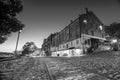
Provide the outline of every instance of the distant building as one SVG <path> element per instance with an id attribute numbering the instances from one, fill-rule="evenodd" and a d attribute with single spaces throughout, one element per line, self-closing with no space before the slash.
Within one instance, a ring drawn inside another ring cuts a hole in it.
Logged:
<path id="1" fill-rule="evenodd" d="M 33 53 L 29 54 L 29 56 L 34 57 L 39 57 L 43 56 L 42 51 L 41 53 L 41 48 L 37 48 Z"/>
<path id="2" fill-rule="evenodd" d="M 42 45 L 42 53 L 44 51 L 46 53 L 46 57 L 47 56 L 51 55 L 51 50 L 50 50 L 52 46 L 54 46 L 53 40 L 54 42 L 54 37 L 57 36 L 55 35 L 59 33 L 55 33 L 50 35 L 49 36 L 46 40 L 45 38 Z"/>
<path id="3" fill-rule="evenodd" d="M 94 47 L 93 49 L 97 48 L 97 47 L 99 44 L 99 42 L 106 40 L 105 37 L 104 25 L 92 11 L 88 11 L 87 7 L 86 9 L 86 13 L 79 15 L 79 17 L 73 21 L 71 21 L 71 23 L 62 30 L 61 31 L 50 35 L 48 38 L 44 39 L 44 41 L 42 45 L 42 51 L 43 49 L 45 53 L 49 56 L 49 55 L 56 56 L 67 56 L 65 55 L 73 56 L 75 55 L 76 56 L 80 55 L 84 53 L 84 51 L 86 51 L 92 47 Z"/>

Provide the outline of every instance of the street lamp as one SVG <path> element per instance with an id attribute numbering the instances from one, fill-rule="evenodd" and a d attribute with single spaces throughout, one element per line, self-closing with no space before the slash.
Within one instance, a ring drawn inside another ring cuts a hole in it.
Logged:
<path id="1" fill-rule="evenodd" d="M 104 30 L 103 29 L 102 25 L 99 26 L 100 30 Z"/>
<path id="2" fill-rule="evenodd" d="M 83 20 L 84 23 L 87 23 L 87 20 Z"/>
<path id="3" fill-rule="evenodd" d="M 114 39 L 110 42 L 114 43 L 117 43 L 117 39 Z"/>
<path id="4" fill-rule="evenodd" d="M 19 30 L 18 33 L 16 45 L 15 52 L 15 56 L 17 56 L 17 49 L 19 40 L 20 34 L 22 31 L 23 30 Z"/>

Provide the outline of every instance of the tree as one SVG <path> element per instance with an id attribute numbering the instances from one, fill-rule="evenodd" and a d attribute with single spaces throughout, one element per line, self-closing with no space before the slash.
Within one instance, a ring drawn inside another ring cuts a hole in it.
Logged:
<path id="1" fill-rule="evenodd" d="M 22 53 L 22 55 L 30 54 L 34 52 L 37 48 L 37 46 L 33 43 L 35 42 L 28 42 L 23 46 L 22 50 L 23 48 Z"/>
<path id="2" fill-rule="evenodd" d="M 22 2 L 21 0 L 0 0 L 0 44 L 4 43 L 4 41 L 6 41 L 10 34 L 13 34 L 11 33 L 16 32 L 22 29 L 23 29 L 24 25 L 25 24 L 20 23 L 22 22 L 20 21 L 16 18 L 17 14 L 18 14 L 22 11 L 23 7 Z"/>
<path id="3" fill-rule="evenodd" d="M 110 25 L 105 27 L 105 30 L 108 35 L 109 33 L 109 36 L 114 37 L 120 38 L 120 23 L 117 23 L 115 22 L 111 24 Z"/>

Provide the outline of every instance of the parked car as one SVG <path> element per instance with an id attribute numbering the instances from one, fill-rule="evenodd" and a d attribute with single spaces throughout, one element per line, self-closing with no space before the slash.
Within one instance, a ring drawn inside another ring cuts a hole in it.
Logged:
<path id="1" fill-rule="evenodd" d="M 118 43 L 113 43 L 115 44 L 112 44 L 113 51 L 118 51 L 119 47 L 118 49 Z"/>
<path id="2" fill-rule="evenodd" d="M 108 42 L 105 42 L 101 43 L 98 47 L 99 50 L 103 51 L 108 50 L 112 50 L 112 47 L 110 43 Z"/>

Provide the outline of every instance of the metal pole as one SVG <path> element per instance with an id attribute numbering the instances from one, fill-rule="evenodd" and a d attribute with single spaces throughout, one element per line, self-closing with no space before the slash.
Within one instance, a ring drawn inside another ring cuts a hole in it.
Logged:
<path id="1" fill-rule="evenodd" d="M 17 56 L 17 49 L 19 40 L 20 32 L 20 30 L 18 33 L 16 45 L 15 52 L 15 56 Z"/>

